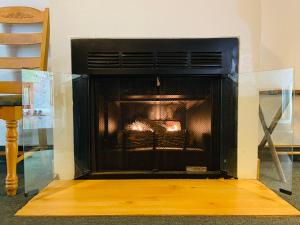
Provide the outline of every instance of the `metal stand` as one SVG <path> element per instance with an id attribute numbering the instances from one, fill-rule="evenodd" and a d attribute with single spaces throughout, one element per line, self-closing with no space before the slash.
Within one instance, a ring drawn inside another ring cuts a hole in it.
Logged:
<path id="1" fill-rule="evenodd" d="M 274 162 L 278 175 L 282 182 L 286 183 L 286 179 L 279 159 L 278 154 L 274 145 L 271 135 L 275 129 L 278 123 L 278 122 L 281 118 L 283 113 L 286 109 L 289 103 L 289 101 L 284 101 L 284 104 L 280 106 L 280 107 L 277 111 L 269 127 L 268 128 L 260 105 L 259 106 L 259 116 L 261 124 L 265 134 L 258 147 L 258 151 L 262 151 L 265 146 L 267 142 L 269 147 L 269 148 L 271 152 L 272 158 Z"/>

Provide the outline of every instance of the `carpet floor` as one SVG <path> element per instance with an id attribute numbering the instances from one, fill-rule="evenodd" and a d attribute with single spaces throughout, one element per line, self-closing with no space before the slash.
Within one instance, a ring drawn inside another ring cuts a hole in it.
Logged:
<path id="1" fill-rule="evenodd" d="M 114 225 L 143 225 L 141 224 L 150 225 L 193 225 L 200 224 L 198 225 L 214 224 L 243 225 L 247 224 L 256 225 L 260 224 L 281 225 L 300 225 L 300 217 L 260 217 L 238 216 L 220 216 L 216 217 L 204 216 L 167 216 L 153 217 L 147 216 L 143 217 L 123 216 L 122 217 L 118 216 L 86 217 L 18 217 L 14 216 L 17 210 L 23 207 L 30 198 L 23 196 L 25 195 L 19 194 L 13 198 L 4 196 L 4 192 L 3 187 L 5 170 L 3 162 L 0 166 L 0 194 L 1 192 L 0 200 L 0 225 L 76 225 L 89 225 L 93 224 Z M 294 165 L 293 178 L 293 195 L 291 196 L 280 194 L 286 200 L 299 209 L 300 209 L 300 163 L 296 162 Z M 22 190 L 22 175 L 20 175 L 20 187 Z"/>

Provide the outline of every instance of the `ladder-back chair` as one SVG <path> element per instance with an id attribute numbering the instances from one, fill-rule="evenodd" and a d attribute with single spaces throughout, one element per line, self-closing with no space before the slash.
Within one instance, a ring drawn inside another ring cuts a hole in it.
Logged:
<path id="1" fill-rule="evenodd" d="M 49 41 L 49 11 L 47 8 L 42 11 L 29 7 L 2 7 L 0 10 L 0 23 L 5 25 L 20 24 L 42 24 L 42 29 L 40 33 L 0 33 L 0 45 L 16 46 L 29 45 L 40 45 L 40 53 L 39 57 L 0 57 L 0 69 L 34 69 L 47 70 L 48 51 Z M 17 163 L 23 159 L 24 155 L 19 153 L 18 152 L 18 141 L 17 122 L 22 118 L 22 83 L 19 81 L 2 81 L 0 76 L 0 119 L 6 120 L 6 146 L 5 151 L 7 168 L 6 185 L 7 195 L 12 196 L 16 195 L 18 184 L 18 180 L 16 170 Z M 33 86 L 31 83 L 23 84 L 28 90 L 32 90 Z"/>

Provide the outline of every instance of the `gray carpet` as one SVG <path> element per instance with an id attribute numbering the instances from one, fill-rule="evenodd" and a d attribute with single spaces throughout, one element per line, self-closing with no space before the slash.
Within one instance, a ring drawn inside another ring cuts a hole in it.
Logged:
<path id="1" fill-rule="evenodd" d="M 0 178 L 1 182 L 0 193 L 1 193 L 0 200 L 0 225 L 76 225 L 89 225 L 93 224 L 114 225 L 140 225 L 145 224 L 158 225 L 194 225 L 199 224 L 203 225 L 210 224 L 225 224 L 232 225 L 239 224 L 237 225 L 252 224 L 254 225 L 259 224 L 282 225 L 300 225 L 300 217 L 228 217 L 177 217 L 110 217 L 33 217 L 22 218 L 14 216 L 14 213 L 24 205 L 31 198 L 27 198 L 20 194 L 13 198 L 4 196 L 4 192 L 3 187 L 5 170 L 4 163 L 0 161 Z M 293 180 L 294 184 L 293 189 L 293 195 L 291 196 L 280 194 L 280 195 L 296 207 L 300 209 L 300 162 L 294 163 L 294 176 Z M 21 181 L 23 181 L 22 174 L 20 174 L 21 190 L 23 186 Z M 22 171 L 22 164 L 20 164 L 19 171 Z"/>

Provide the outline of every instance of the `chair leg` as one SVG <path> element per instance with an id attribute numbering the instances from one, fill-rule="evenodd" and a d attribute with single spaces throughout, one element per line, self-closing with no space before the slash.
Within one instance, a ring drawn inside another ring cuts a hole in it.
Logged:
<path id="1" fill-rule="evenodd" d="M 18 145 L 18 133 L 17 129 L 18 125 L 17 120 L 12 120 L 10 121 L 6 121 L 6 126 L 7 130 L 6 135 L 6 162 L 7 166 L 6 187 L 6 191 L 8 196 L 15 196 L 17 191 L 18 187 L 17 166 Z"/>

